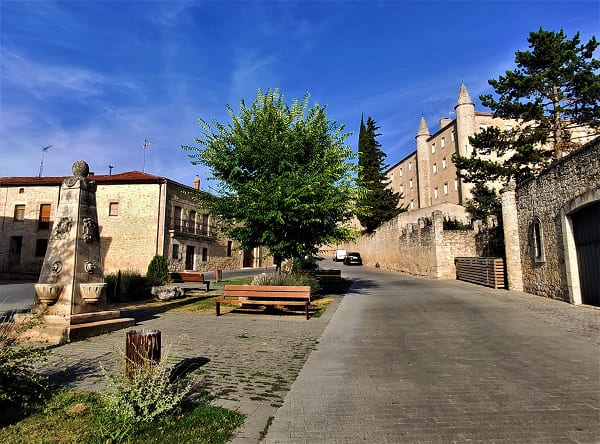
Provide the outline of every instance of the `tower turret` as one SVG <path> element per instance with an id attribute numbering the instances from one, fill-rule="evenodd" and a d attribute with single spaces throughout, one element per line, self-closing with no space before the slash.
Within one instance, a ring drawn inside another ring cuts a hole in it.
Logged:
<path id="1" fill-rule="evenodd" d="M 422 115 L 416 139 L 417 149 L 417 163 L 418 185 L 418 207 L 421 208 L 431 205 L 431 188 L 430 179 L 431 175 L 430 166 L 430 160 L 431 150 L 430 152 L 428 141 L 430 137 L 430 133 L 425 120 Z"/>
<path id="2" fill-rule="evenodd" d="M 456 143 L 458 154 L 467 157 L 471 155 L 472 149 L 469 142 L 469 137 L 475 135 L 476 129 L 474 104 L 472 101 L 465 85 L 462 83 L 460 89 L 457 104 L 455 107 L 456 117 Z M 460 188 L 459 199 L 459 204 L 463 205 L 466 199 L 471 198 L 471 190 L 474 184 L 467 184 L 459 177 Z"/>

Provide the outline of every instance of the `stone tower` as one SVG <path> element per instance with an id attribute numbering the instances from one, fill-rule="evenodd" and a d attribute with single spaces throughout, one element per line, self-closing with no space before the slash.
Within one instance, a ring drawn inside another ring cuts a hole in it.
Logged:
<path id="1" fill-rule="evenodd" d="M 475 112 L 475 106 L 472 101 L 465 85 L 462 83 L 460 89 L 457 104 L 454 109 L 456 114 L 456 145 L 458 154 L 467 157 L 471 155 L 472 149 L 469 142 L 469 137 L 476 133 Z M 461 194 L 459 204 L 464 205 L 466 199 L 470 198 L 472 188 L 474 184 L 466 184 L 460 178 Z"/>
<path id="2" fill-rule="evenodd" d="M 418 192 L 418 208 L 426 207 L 431 205 L 431 186 L 430 181 L 431 177 L 430 156 L 431 151 L 428 142 L 430 135 L 425 119 L 422 116 L 416 138 L 417 150 Z"/>

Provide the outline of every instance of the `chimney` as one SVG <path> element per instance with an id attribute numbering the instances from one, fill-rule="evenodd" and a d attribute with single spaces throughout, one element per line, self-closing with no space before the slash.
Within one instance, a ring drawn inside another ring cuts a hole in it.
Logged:
<path id="1" fill-rule="evenodd" d="M 196 175 L 194 181 L 194 189 L 199 190 L 200 190 L 200 180 L 198 175 Z"/>
<path id="2" fill-rule="evenodd" d="M 448 118 L 443 118 L 439 120 L 440 128 L 441 129 L 443 128 L 451 122 L 452 122 L 452 119 Z"/>

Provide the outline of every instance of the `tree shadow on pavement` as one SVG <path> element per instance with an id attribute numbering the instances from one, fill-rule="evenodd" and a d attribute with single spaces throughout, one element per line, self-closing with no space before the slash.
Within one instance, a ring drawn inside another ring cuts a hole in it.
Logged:
<path id="1" fill-rule="evenodd" d="M 362 289 L 375 288 L 379 286 L 377 282 L 369 279 L 357 278 L 352 279 L 353 282 L 350 288 L 348 289 L 347 294 L 360 293 Z"/>
<path id="2" fill-rule="evenodd" d="M 193 357 L 184 359 L 173 366 L 170 373 L 169 378 L 171 382 L 182 378 L 193 372 L 199 368 L 210 362 L 210 359 L 203 357 Z"/>

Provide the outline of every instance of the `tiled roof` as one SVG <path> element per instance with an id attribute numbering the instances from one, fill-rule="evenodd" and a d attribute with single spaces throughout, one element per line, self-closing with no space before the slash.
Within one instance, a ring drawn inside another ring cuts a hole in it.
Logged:
<path id="1" fill-rule="evenodd" d="M 100 184 L 136 183 L 157 183 L 165 179 L 165 178 L 134 170 L 132 171 L 110 175 L 96 175 L 88 176 L 88 178 L 95 181 Z M 61 185 L 64 180 L 67 176 L 50 176 L 46 177 L 0 177 L 0 186 L 17 186 L 21 185 L 28 186 L 46 186 Z"/>

